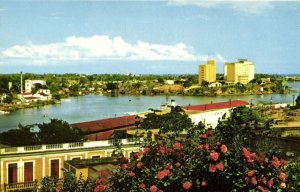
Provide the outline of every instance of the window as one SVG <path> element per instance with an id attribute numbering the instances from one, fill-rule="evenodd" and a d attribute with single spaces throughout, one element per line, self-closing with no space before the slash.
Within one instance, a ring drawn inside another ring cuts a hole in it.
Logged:
<path id="1" fill-rule="evenodd" d="M 24 165 L 24 182 L 32 182 L 33 180 L 33 162 L 25 162 Z"/>
<path id="2" fill-rule="evenodd" d="M 59 178 L 59 159 L 54 159 L 50 161 L 50 176 L 53 178 Z"/>
<path id="3" fill-rule="evenodd" d="M 72 160 L 76 160 L 74 161 L 79 160 L 82 158 L 78 157 L 74 157 L 72 158 L 70 159 Z"/>
<path id="4" fill-rule="evenodd" d="M 100 155 L 94 155 L 96 156 L 92 156 L 92 159 L 100 159 Z"/>
<path id="5" fill-rule="evenodd" d="M 18 181 L 17 174 L 18 176 L 17 171 L 18 173 L 17 168 L 17 163 L 12 163 L 14 164 L 9 164 L 8 167 L 8 184 L 10 184 L 17 183 Z"/>

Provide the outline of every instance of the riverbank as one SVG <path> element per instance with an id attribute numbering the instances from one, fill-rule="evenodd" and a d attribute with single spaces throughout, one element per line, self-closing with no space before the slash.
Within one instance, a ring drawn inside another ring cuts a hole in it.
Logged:
<path id="1" fill-rule="evenodd" d="M 12 104 L 0 104 L 0 111 L 8 112 L 8 113 L 22 109 L 31 108 L 36 108 L 41 107 L 47 105 L 59 104 L 61 102 L 57 100 L 52 100 L 50 101 L 41 101 L 28 103 Z"/>

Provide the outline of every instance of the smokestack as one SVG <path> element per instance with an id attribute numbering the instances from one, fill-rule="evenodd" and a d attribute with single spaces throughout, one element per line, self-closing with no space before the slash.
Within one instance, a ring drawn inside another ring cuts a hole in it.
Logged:
<path id="1" fill-rule="evenodd" d="M 23 94 L 23 85 L 22 72 L 21 73 L 21 94 Z"/>

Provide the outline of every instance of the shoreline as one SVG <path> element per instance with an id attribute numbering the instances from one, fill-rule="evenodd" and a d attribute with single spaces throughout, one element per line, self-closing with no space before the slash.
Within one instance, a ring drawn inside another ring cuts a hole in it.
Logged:
<path id="1" fill-rule="evenodd" d="M 300 93 L 300 91 L 290 90 L 286 93 L 260 93 L 262 94 L 254 93 L 247 93 L 231 94 L 227 94 L 207 95 L 195 95 L 175 94 L 158 94 L 152 95 L 132 94 L 125 94 L 113 95 L 107 94 L 91 93 L 91 92 L 84 94 L 67 96 L 60 100 L 42 101 L 34 102 L 30 103 L 16 104 L 1 104 L 0 106 L 0 115 L 8 115 L 8 114 L 18 110 L 25 109 L 43 107 L 41 106 L 60 104 L 62 100 L 67 99 L 71 97 L 79 97 L 87 95 L 101 95 L 110 97 L 127 96 L 154 96 L 152 97 L 159 96 L 186 96 L 203 97 L 201 96 L 209 97 L 213 97 L 211 98 L 222 96 L 237 96 L 258 95 L 264 95 L 279 94 L 284 95 L 294 93 Z"/>

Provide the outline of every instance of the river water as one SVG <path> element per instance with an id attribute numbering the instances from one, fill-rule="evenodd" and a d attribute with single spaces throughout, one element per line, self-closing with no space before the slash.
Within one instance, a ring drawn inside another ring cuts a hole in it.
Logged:
<path id="1" fill-rule="evenodd" d="M 7 115 L 0 115 L 0 132 L 17 128 L 18 124 L 27 125 L 36 123 L 49 122 L 49 118 L 55 118 L 62 119 L 70 123 L 74 123 L 119 116 L 123 116 L 128 114 L 145 111 L 151 108 L 157 109 L 160 105 L 175 99 L 176 105 L 185 106 L 190 104 L 192 105 L 203 104 L 213 102 L 220 102 L 238 99 L 247 101 L 255 104 L 260 102 L 273 103 L 293 103 L 293 94 L 295 99 L 299 93 L 292 93 L 290 94 L 255 95 L 235 96 L 219 96 L 215 97 L 199 96 L 123 96 L 113 97 L 97 95 L 88 95 L 77 97 L 72 97 L 66 100 L 62 100 L 61 104 L 51 105 L 36 108 L 24 109 L 13 112 Z M 294 82 L 288 84 L 295 90 L 300 91 L 300 82 L 292 83 Z"/>

